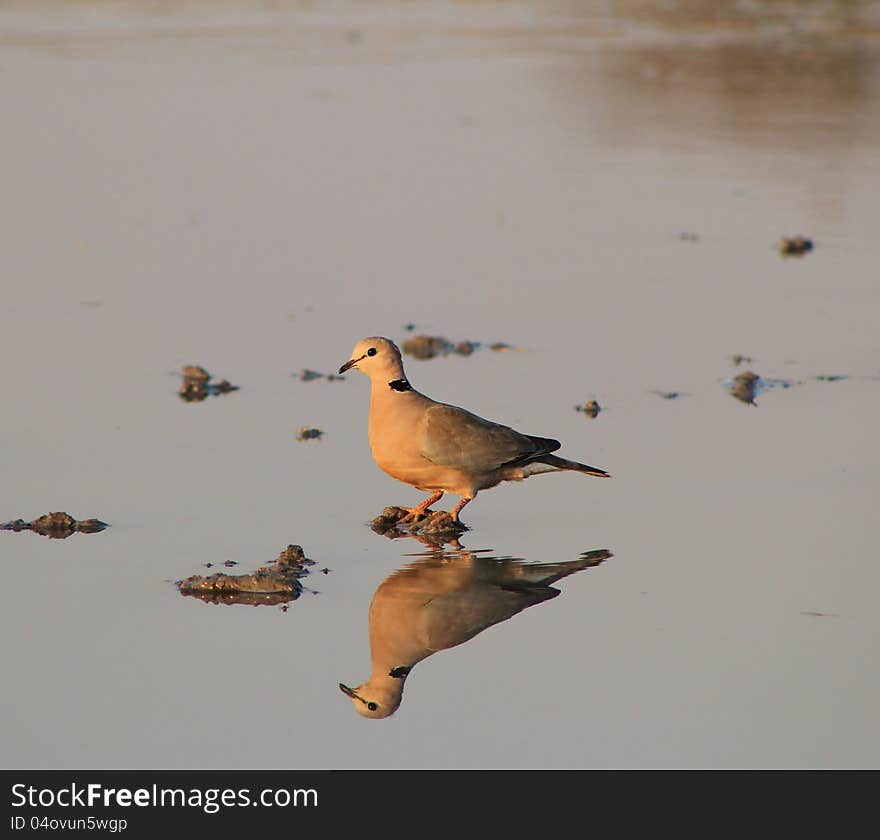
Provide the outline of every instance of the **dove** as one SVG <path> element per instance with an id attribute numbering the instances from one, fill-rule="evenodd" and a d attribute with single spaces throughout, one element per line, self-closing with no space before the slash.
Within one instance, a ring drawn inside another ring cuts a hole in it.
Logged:
<path id="1" fill-rule="evenodd" d="M 369 607 L 369 633 L 371 660 L 371 675 L 367 681 L 353 688 L 340 682 L 339 689 L 349 697 L 356 712 L 365 717 L 377 719 L 391 716 L 401 705 L 405 682 L 415 665 L 437 652 L 458 646 L 486 629 L 509 619 L 527 608 L 554 598 L 561 593 L 552 584 L 573 573 L 597 566 L 613 555 L 611 551 L 602 549 L 585 552 L 576 560 L 550 563 L 528 563 L 519 559 L 492 557 L 462 549 L 436 550 L 394 572 L 379 585 Z"/>
<path id="2" fill-rule="evenodd" d="M 610 477 L 606 471 L 551 454 L 562 446 L 557 440 L 524 434 L 509 427 L 485 419 L 462 408 L 436 401 L 414 389 L 405 373 L 399 347 L 390 339 L 376 336 L 363 339 L 356 344 L 349 360 L 339 368 L 339 375 L 353 368 L 370 377 L 371 389 L 368 436 L 372 455 L 377 465 L 390 476 L 431 495 L 415 507 L 408 508 L 404 520 L 416 520 L 446 493 L 459 496 L 460 500 L 450 512 L 453 522 L 460 523 L 459 513 L 480 491 L 494 487 L 503 481 L 519 481 L 536 474 L 569 470 L 600 477 Z"/>

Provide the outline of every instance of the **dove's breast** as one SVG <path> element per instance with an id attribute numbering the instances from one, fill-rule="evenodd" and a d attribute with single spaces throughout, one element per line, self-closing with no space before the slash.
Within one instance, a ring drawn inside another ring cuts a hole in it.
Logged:
<path id="1" fill-rule="evenodd" d="M 369 422 L 369 441 L 372 455 L 377 465 L 390 476 L 424 491 L 441 490 L 456 494 L 469 494 L 472 488 L 470 479 L 458 470 L 429 461 L 423 454 L 425 429 L 426 408 L 434 403 L 417 391 L 383 393 L 375 387 L 371 400 Z"/>

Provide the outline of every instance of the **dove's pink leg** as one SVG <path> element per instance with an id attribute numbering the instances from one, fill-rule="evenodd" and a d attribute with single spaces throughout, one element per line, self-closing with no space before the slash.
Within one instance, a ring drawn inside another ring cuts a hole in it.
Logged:
<path id="1" fill-rule="evenodd" d="M 470 497 L 462 497 L 461 499 L 450 512 L 450 515 L 455 522 L 459 522 L 459 514 L 463 507 L 469 503 L 473 499 Z"/>
<path id="2" fill-rule="evenodd" d="M 409 509 L 407 514 L 398 521 L 404 522 L 415 520 L 425 512 L 430 505 L 441 499 L 445 492 L 441 490 L 429 497 L 417 506 Z"/>

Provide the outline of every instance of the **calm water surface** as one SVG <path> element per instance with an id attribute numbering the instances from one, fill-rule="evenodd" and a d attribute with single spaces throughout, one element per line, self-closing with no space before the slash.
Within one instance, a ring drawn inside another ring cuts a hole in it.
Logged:
<path id="1" fill-rule="evenodd" d="M 723 16 L 691 3 L 687 15 L 626 1 L 588 13 L 576 2 L 350 3 L 4 4 L 0 12 L 0 231 L 0 362 L 3 374 L 0 522 L 59 510 L 111 523 L 105 532 L 60 539 L 2 531 L 0 753 L 4 767 L 342 767 L 876 767 L 880 761 L 876 517 L 880 492 L 877 197 L 880 192 L 880 10 L 877 3 L 757 3 Z M 529 433 L 561 439 L 562 455 L 609 469 L 612 482 L 559 473 L 484 492 L 467 509 L 461 546 L 444 554 L 413 539 L 387 540 L 366 524 L 388 504 L 414 504 L 421 495 L 376 469 L 366 445 L 367 379 L 299 381 L 299 370 L 335 371 L 365 334 L 402 339 L 416 331 L 521 348 L 406 362 L 418 389 Z M 385 720 L 364 720 L 337 685 L 359 686 L 371 676 L 370 602 L 379 589 L 394 660 L 416 625 L 467 619 L 486 628 L 419 661 L 406 678 L 405 702 Z M 235 560 L 234 574 L 256 570 L 293 542 L 315 561 L 301 597 L 281 607 L 212 605 L 179 595 L 172 582 Z M 594 550 L 612 555 L 551 585 L 560 592 L 505 616 L 497 603 L 497 578 L 539 564 L 567 564 Z M 182 365 L 201 365 L 241 390 L 188 404 L 175 395 Z M 761 392 L 756 407 L 734 400 L 721 384 L 743 369 L 793 384 Z M 804 258 L 781 258 L 778 240 L 802 233 L 816 245 Z M 443 606 L 423 613 L 411 593 L 425 590 Z M 603 408 L 594 420 L 573 408 L 594 398 Z M 321 428 L 321 439 L 297 441 L 300 426 Z"/>

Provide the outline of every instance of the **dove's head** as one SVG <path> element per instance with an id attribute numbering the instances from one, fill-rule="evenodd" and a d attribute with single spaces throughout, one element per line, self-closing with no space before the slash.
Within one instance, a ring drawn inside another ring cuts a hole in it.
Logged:
<path id="1" fill-rule="evenodd" d="M 400 351 L 396 344 L 387 338 L 379 337 L 368 337 L 358 342 L 353 349 L 350 360 L 339 368 L 340 374 L 352 368 L 356 368 L 374 380 L 389 382 L 405 379 Z"/>
<path id="2" fill-rule="evenodd" d="M 339 685 L 340 690 L 349 697 L 355 710 L 362 716 L 375 719 L 385 718 L 393 714 L 400 705 L 402 698 L 404 678 L 397 678 L 389 682 L 385 680 L 379 683 L 375 683 L 371 680 L 353 689 L 341 683 Z"/>

